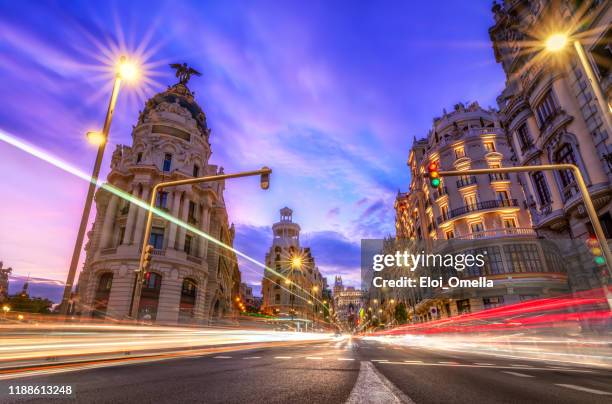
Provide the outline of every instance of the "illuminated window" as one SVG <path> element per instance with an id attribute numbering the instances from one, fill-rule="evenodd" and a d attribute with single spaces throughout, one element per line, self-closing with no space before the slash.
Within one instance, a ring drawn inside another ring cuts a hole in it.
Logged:
<path id="1" fill-rule="evenodd" d="M 448 230 L 445 232 L 445 236 L 447 240 L 453 239 L 455 237 L 454 234 L 454 230 L 450 229 L 452 230 Z"/>
<path id="2" fill-rule="evenodd" d="M 516 222 L 514 218 L 504 218 L 503 221 L 503 227 L 506 228 L 516 228 Z"/>
<path id="3" fill-rule="evenodd" d="M 538 272 L 542 271 L 542 265 L 536 244 L 510 244 L 503 247 L 506 260 L 507 261 L 511 272 Z"/>
<path id="4" fill-rule="evenodd" d="M 486 151 L 489 152 L 494 152 L 496 151 L 495 144 L 493 141 L 486 141 L 488 142 L 484 142 L 484 146 Z"/>
<path id="5" fill-rule="evenodd" d="M 458 159 L 464 157 L 465 155 L 464 149 L 463 147 L 459 147 L 454 149 L 456 158 Z"/>
<path id="6" fill-rule="evenodd" d="M 474 234 L 479 233 L 484 231 L 484 226 L 482 222 L 474 222 L 476 223 L 471 223 L 470 226 L 471 232 Z"/>
<path id="7" fill-rule="evenodd" d="M 467 211 L 472 211 L 477 209 L 477 198 L 475 194 L 471 194 L 473 195 L 466 195 L 464 198 L 464 202 L 465 206 L 467 209 Z"/>
<path id="8" fill-rule="evenodd" d="M 496 191 L 496 196 L 497 200 L 501 202 L 501 206 L 509 206 L 510 197 L 508 191 L 504 190 L 500 190 Z"/>

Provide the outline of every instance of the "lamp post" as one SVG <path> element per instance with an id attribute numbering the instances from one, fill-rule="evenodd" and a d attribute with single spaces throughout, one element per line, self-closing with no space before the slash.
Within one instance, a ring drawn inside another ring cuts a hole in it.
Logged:
<path id="1" fill-rule="evenodd" d="M 98 149 L 88 190 L 77 235 L 61 303 L 60 306 L 60 314 L 65 315 L 68 313 L 68 305 L 75 277 L 86 230 L 100 170 L 113 116 L 122 80 L 130 80 L 136 77 L 138 69 L 123 56 L 120 60 L 116 73 L 113 87 L 103 127 L 102 132 L 89 132 L 87 135 L 88 140 L 93 143 L 98 145 Z"/>
<path id="2" fill-rule="evenodd" d="M 564 33 L 555 33 L 546 38 L 545 45 L 546 50 L 552 53 L 560 52 L 566 48 L 567 43 L 571 41 L 575 50 L 582 67 L 587 77 L 604 119 L 603 120 L 607 133 L 612 133 L 611 106 L 607 103 L 598 80 L 588 60 L 581 42 L 577 39 L 571 39 Z"/>
<path id="3" fill-rule="evenodd" d="M 609 248 L 605 235 L 586 185 L 579 168 L 575 165 L 571 164 L 548 164 L 544 165 L 496 168 L 474 169 L 459 171 L 439 171 L 439 176 L 444 177 L 453 176 L 476 175 L 495 173 L 511 173 L 522 172 L 545 171 L 562 171 L 569 170 L 573 173 L 580 191 L 584 205 L 594 229 L 595 235 L 602 251 L 609 274 L 612 275 L 612 254 Z"/>
<path id="4" fill-rule="evenodd" d="M 145 272 L 145 254 L 148 249 L 152 223 L 154 206 L 157 198 L 157 194 L 160 189 L 172 186 L 185 185 L 208 182 L 214 182 L 228 179 L 259 175 L 261 176 L 261 188 L 265 190 L 269 188 L 269 176 L 272 171 L 269 167 L 264 167 L 258 170 L 231 174 L 216 175 L 157 183 L 152 189 L 144 235 L 139 264 L 130 304 L 129 313 L 132 318 L 138 319 L 138 310 L 142 285 L 142 278 Z"/>

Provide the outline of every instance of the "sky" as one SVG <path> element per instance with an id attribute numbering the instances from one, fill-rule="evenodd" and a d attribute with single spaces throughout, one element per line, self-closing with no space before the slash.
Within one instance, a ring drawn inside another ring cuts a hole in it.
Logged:
<path id="1" fill-rule="evenodd" d="M 458 102 L 477 101 L 484 107 L 493 106 L 505 83 L 501 67 L 496 64 L 487 32 L 493 21 L 490 1 L 397 2 L 301 1 L 188 2 L 133 1 L 127 2 L 61 1 L 18 2 L 0 1 L 0 83 L 0 129 L 90 173 L 96 150 L 85 140 L 85 132 L 101 128 L 112 84 L 112 62 L 122 52 L 139 59 L 147 72 L 141 82 L 121 88 L 101 176 L 108 174 L 111 154 L 117 144 L 131 144 L 131 129 L 147 98 L 177 82 L 168 63 L 186 62 L 204 74 L 188 83 L 207 116 L 213 153 L 210 162 L 224 167 L 226 173 L 268 166 L 273 169 L 270 191 L 261 191 L 255 178 L 227 181 L 226 198 L 230 220 L 236 225 L 235 247 L 262 262 L 271 242 L 271 224 L 279 219 L 279 209 L 289 205 L 302 229 L 301 244 L 311 247 L 320 270 L 332 283 L 334 275 L 341 275 L 347 284 L 359 285 L 360 239 L 394 235 L 394 200 L 398 190 L 406 191 L 410 180 L 406 162 L 413 138 L 425 137 L 435 117 Z M 86 182 L 0 141 L 0 261 L 13 268 L 18 280 L 28 275 L 40 282 L 65 280 L 87 187 Z M 252 264 L 241 263 L 242 277 L 257 290 L 263 270 Z"/>

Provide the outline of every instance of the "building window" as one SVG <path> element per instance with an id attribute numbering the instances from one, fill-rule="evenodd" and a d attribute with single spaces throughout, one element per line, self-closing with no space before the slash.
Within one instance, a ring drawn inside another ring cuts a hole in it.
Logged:
<path id="1" fill-rule="evenodd" d="M 493 141 L 486 141 L 488 142 L 484 142 L 484 146 L 486 151 L 489 152 L 494 152 L 496 151 L 495 144 Z"/>
<path id="2" fill-rule="evenodd" d="M 576 160 L 573 149 L 571 145 L 566 143 L 559 148 L 555 154 L 555 162 L 562 164 L 571 164 L 576 165 Z M 574 174 L 569 170 L 563 170 L 558 172 L 564 189 L 565 188 L 571 185 L 575 184 Z"/>
<path id="3" fill-rule="evenodd" d="M 470 313 L 471 309 L 470 308 L 470 300 L 468 299 L 465 299 L 461 300 L 457 300 L 456 303 L 458 314 L 463 314 Z"/>
<path id="4" fill-rule="evenodd" d="M 275 297 L 275 304 L 280 304 L 280 294 L 276 294 Z"/>
<path id="5" fill-rule="evenodd" d="M 156 207 L 160 208 L 165 209 L 167 208 L 168 192 L 166 192 L 162 191 L 157 194 Z"/>
<path id="6" fill-rule="evenodd" d="M 476 222 L 470 224 L 471 233 L 476 234 L 484 231 L 484 227 L 482 222 Z"/>
<path id="7" fill-rule="evenodd" d="M 449 219 L 448 206 L 446 205 L 444 205 L 440 207 L 441 211 L 442 220 L 444 220 L 444 221 Z"/>
<path id="8" fill-rule="evenodd" d="M 464 147 L 459 147 L 454 149 L 456 158 L 458 159 L 464 157 L 465 157 Z"/>
<path id="9" fill-rule="evenodd" d="M 163 165 L 162 170 L 165 172 L 169 172 L 171 168 L 172 160 L 172 154 L 168 153 L 166 153 L 164 157 Z"/>
<path id="10" fill-rule="evenodd" d="M 542 264 L 536 244 L 510 244 L 504 246 L 504 252 L 511 272 L 517 273 L 522 272 L 542 272 Z"/>
<path id="11" fill-rule="evenodd" d="M 164 232 L 164 228 L 158 227 L 153 227 L 150 236 L 149 244 L 153 246 L 155 250 L 156 249 L 162 249 L 163 247 Z"/>
<path id="12" fill-rule="evenodd" d="M 497 297 L 493 297 L 483 298 L 484 309 L 488 309 L 498 307 L 502 305 L 503 305 L 504 300 L 503 296 L 495 296 Z"/>
<path id="13" fill-rule="evenodd" d="M 448 230 L 445 232 L 445 236 L 447 240 L 453 239 L 455 237 L 454 234 L 454 230 L 450 229 L 452 230 Z"/>
<path id="14" fill-rule="evenodd" d="M 516 228 L 516 222 L 514 218 L 504 218 L 503 221 L 503 227 L 506 228 Z"/>
<path id="15" fill-rule="evenodd" d="M 136 163 L 140 163 L 142 160 L 143 154 L 142 152 L 138 152 L 137 154 Z"/>
<path id="16" fill-rule="evenodd" d="M 536 112 L 538 119 L 540 128 L 544 127 L 554 116 L 557 111 L 556 103 L 553 96 L 552 91 L 549 90 L 540 102 L 536 107 Z"/>
<path id="17" fill-rule="evenodd" d="M 193 224 L 197 223 L 196 222 L 196 205 L 193 201 L 189 201 L 188 210 L 188 223 Z"/>
<path id="18" fill-rule="evenodd" d="M 199 175 L 199 166 L 196 164 L 194 164 L 193 169 L 193 177 L 198 177 Z"/>
<path id="19" fill-rule="evenodd" d="M 549 189 L 547 185 L 546 180 L 544 175 L 542 171 L 532 174 L 532 179 L 541 205 L 549 205 L 551 202 L 551 197 Z"/>
<path id="20" fill-rule="evenodd" d="M 504 190 L 500 190 L 496 191 L 496 197 L 499 202 L 501 202 L 499 206 L 510 206 L 510 197 L 508 191 Z"/>
<path id="21" fill-rule="evenodd" d="M 468 212 L 472 211 L 477 209 L 477 198 L 475 194 L 471 194 L 473 195 L 468 195 L 464 196 L 464 203 L 466 207 Z"/>
<path id="22" fill-rule="evenodd" d="M 184 252 L 188 254 L 189 255 L 191 255 L 192 245 L 192 241 L 193 237 L 190 235 L 186 235 L 185 238 L 184 248 Z"/>
<path id="23" fill-rule="evenodd" d="M 529 149 L 533 146 L 533 142 L 528 129 L 527 124 L 528 123 L 524 123 L 518 128 L 517 133 L 517 135 L 519 142 L 520 147 L 522 152 Z"/>

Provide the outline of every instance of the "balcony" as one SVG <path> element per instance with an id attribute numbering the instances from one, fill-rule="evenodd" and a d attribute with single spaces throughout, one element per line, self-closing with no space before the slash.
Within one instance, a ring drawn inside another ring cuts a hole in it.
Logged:
<path id="1" fill-rule="evenodd" d="M 507 237 L 534 237 L 538 234 L 531 228 L 500 228 L 498 229 L 492 229 L 474 233 L 470 233 L 460 236 L 454 237 L 457 239 L 479 239 Z"/>
<path id="2" fill-rule="evenodd" d="M 510 179 L 508 174 L 506 173 L 490 173 L 489 176 L 490 182 L 504 181 L 508 181 Z"/>
<path id="3" fill-rule="evenodd" d="M 436 200 L 448 194 L 447 188 L 444 186 L 445 187 L 440 187 L 434 190 L 433 194 L 434 200 Z"/>
<path id="4" fill-rule="evenodd" d="M 494 200 L 484 201 L 464 206 L 451 210 L 449 214 L 440 216 L 437 219 L 437 223 L 439 224 L 443 222 L 463 215 L 468 213 L 485 210 L 507 207 L 518 207 L 518 201 L 515 199 L 510 199 L 506 200 Z"/>
<path id="5" fill-rule="evenodd" d="M 468 177 L 462 178 L 458 180 L 457 180 L 456 184 L 458 189 L 464 187 L 471 185 L 477 184 L 477 181 L 475 176 L 470 176 Z"/>
<path id="6" fill-rule="evenodd" d="M 562 189 L 563 201 L 565 202 L 569 200 L 570 198 L 579 192 L 578 187 L 576 183 L 571 183 L 566 186 Z"/>

